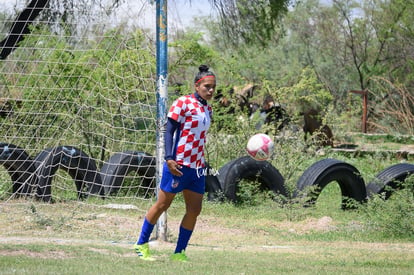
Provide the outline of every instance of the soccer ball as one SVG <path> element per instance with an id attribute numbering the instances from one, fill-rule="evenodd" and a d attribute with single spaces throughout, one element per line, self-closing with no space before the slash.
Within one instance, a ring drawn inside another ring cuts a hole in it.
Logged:
<path id="1" fill-rule="evenodd" d="M 249 155 L 256 160 L 261 161 L 263 161 L 269 159 L 273 151 L 274 145 L 273 141 L 268 135 L 261 133 L 253 135 L 250 139 L 249 139 L 247 144 L 247 148 L 246 148 Z"/>

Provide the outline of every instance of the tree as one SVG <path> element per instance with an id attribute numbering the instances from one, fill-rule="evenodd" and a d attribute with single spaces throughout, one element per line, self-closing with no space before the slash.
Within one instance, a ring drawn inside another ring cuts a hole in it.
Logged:
<path id="1" fill-rule="evenodd" d="M 413 31 L 410 23 L 413 18 L 412 11 L 414 7 L 413 1 L 390 0 L 392 1 L 378 0 L 355 1 L 351 0 L 342 1 L 333 0 L 331 6 L 321 6 L 314 0 L 307 0 L 297 6 L 287 18 L 293 31 L 290 38 L 296 37 L 303 46 L 299 48 L 302 52 L 304 57 L 303 64 L 312 67 L 320 79 L 334 96 L 339 110 L 344 110 L 348 90 L 370 90 L 370 116 L 377 129 L 380 124 L 379 117 L 385 124 L 380 128 L 385 129 L 391 126 L 383 116 L 375 113 L 379 106 L 389 106 L 385 102 L 392 98 L 393 103 L 400 101 L 402 107 L 404 98 L 412 98 L 408 95 L 404 96 L 400 93 L 392 93 L 379 89 L 379 85 L 374 85 L 372 79 L 381 78 L 411 86 L 413 77 L 413 65 L 408 57 L 413 55 Z M 395 114 L 394 120 L 399 121 L 397 117 L 402 115 Z M 409 89 L 398 89 L 398 91 L 409 91 Z M 413 110 L 406 110 L 407 115 Z M 387 112 L 387 117 L 392 113 Z"/>
<path id="2" fill-rule="evenodd" d="M 282 17 L 288 10 L 288 6 L 291 1 L 287 0 L 210 0 L 213 5 L 218 11 L 220 15 L 221 24 L 223 32 L 229 41 L 236 45 L 242 42 L 253 44 L 267 45 L 274 35 L 277 28 L 276 28 Z"/>
<path id="3" fill-rule="evenodd" d="M 25 9 L 18 14 L 16 18 L 11 24 L 9 33 L 0 43 L 0 59 L 5 59 L 18 47 L 18 43 L 23 40 L 26 35 L 30 34 L 31 30 L 30 27 L 38 17 L 43 17 L 45 22 L 60 22 L 60 24 L 79 22 L 82 18 L 86 18 L 86 22 L 92 20 L 93 14 L 91 13 L 98 11 L 99 13 L 101 9 L 94 9 L 95 6 L 104 7 L 103 0 L 79 0 L 75 1 L 69 0 L 31 0 L 27 5 Z M 110 11 L 119 5 L 124 0 L 113 0 L 110 2 L 111 8 L 105 10 L 104 12 Z M 68 26 L 73 26 L 70 32 L 75 33 L 77 24 L 69 24 L 62 27 L 67 30 Z M 59 16 L 60 20 L 56 20 Z"/>
<path id="4" fill-rule="evenodd" d="M 12 24 L 9 34 L 0 42 L 0 59 L 6 59 L 9 54 L 16 48 L 18 43 L 23 39 L 26 34 L 30 33 L 30 26 L 39 14 L 46 6 L 50 0 L 32 0 L 27 6 L 17 17 Z"/>
<path id="5" fill-rule="evenodd" d="M 408 41 L 409 35 L 402 36 L 412 28 L 407 24 L 412 16 L 409 11 L 414 8 L 413 1 L 402 1 L 396 0 L 392 1 L 376 0 L 360 1 L 348 0 L 344 1 L 334 0 L 332 6 L 321 6 L 317 0 L 306 0 L 297 5 L 287 18 L 286 23 L 286 28 L 292 31 L 289 38 L 300 41 L 304 66 L 310 66 L 315 69 L 320 79 L 337 99 L 344 99 L 344 91 L 355 89 L 364 90 L 370 88 L 370 79 L 374 76 L 386 76 L 395 75 L 396 69 L 407 68 L 407 64 L 404 60 L 403 53 L 412 47 Z"/>
<path id="6" fill-rule="evenodd" d="M 177 35 L 169 44 L 170 51 L 169 52 L 169 66 L 170 82 L 174 85 L 182 85 L 189 80 L 188 75 L 193 75 L 194 70 L 196 70 L 200 64 L 212 64 L 218 55 L 209 46 L 205 44 L 202 38 L 202 33 L 198 32 L 194 32 L 190 30 L 182 34 Z M 193 85 L 190 85 L 189 89 L 193 89 Z"/>
<path id="7" fill-rule="evenodd" d="M 209 0 L 214 7 L 218 10 L 220 15 L 224 32 L 231 41 L 236 44 L 242 41 L 253 43 L 257 42 L 263 45 L 267 44 L 268 40 L 275 31 L 275 27 L 282 14 L 286 12 L 290 0 L 240 0 L 236 1 L 230 0 Z M 31 0 L 26 7 L 16 18 L 12 23 L 8 36 L 0 42 L 0 59 L 4 59 L 18 46 L 18 42 L 24 39 L 25 35 L 30 33 L 30 26 L 43 10 L 45 11 L 44 16 L 50 22 L 58 22 L 55 17 L 60 16 L 62 23 L 70 23 L 74 21 L 79 21 L 81 17 L 86 18 L 85 26 L 93 16 L 94 6 L 104 7 L 108 2 L 111 8 L 103 9 L 103 12 L 110 12 L 126 0 L 113 0 L 103 3 L 103 0 L 79 0 L 75 1 L 69 0 Z M 74 28 L 70 32 L 74 33 L 78 30 Z M 73 26 L 76 24 L 68 24 L 68 26 Z M 50 7 L 53 9 L 46 9 Z"/>

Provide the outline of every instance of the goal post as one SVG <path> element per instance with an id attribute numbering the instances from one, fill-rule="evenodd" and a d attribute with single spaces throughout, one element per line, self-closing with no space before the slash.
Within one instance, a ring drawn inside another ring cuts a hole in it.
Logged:
<path id="1" fill-rule="evenodd" d="M 157 55 L 156 61 L 157 65 L 157 137 L 156 141 L 157 159 L 157 175 L 156 179 L 157 185 L 157 191 L 159 190 L 160 182 L 162 175 L 162 170 L 165 152 L 164 151 L 164 136 L 166 131 L 167 115 L 168 85 L 168 39 L 167 0 L 157 0 L 156 7 L 156 33 Z M 156 233 L 156 239 L 167 240 L 167 216 L 165 212 L 163 212 L 157 222 Z"/>

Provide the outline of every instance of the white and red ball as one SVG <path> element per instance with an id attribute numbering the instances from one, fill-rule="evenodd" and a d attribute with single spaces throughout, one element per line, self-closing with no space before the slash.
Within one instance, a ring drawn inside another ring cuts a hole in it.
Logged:
<path id="1" fill-rule="evenodd" d="M 268 160 L 270 157 L 273 151 L 274 145 L 273 140 L 268 135 L 261 133 L 251 136 L 248 141 L 247 146 L 246 148 L 249 155 L 256 160 L 261 161 Z"/>

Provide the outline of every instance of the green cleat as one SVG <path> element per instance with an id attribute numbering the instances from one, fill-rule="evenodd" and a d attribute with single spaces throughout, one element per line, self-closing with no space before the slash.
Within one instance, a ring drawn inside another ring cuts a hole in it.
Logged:
<path id="1" fill-rule="evenodd" d="M 134 247 L 135 251 L 138 255 L 140 259 L 148 261 L 155 261 L 155 258 L 151 257 L 151 255 L 149 249 L 149 244 L 147 243 L 139 245 L 138 244 L 134 244 Z"/>
<path id="2" fill-rule="evenodd" d="M 171 256 L 171 260 L 175 261 L 186 262 L 188 261 L 188 259 L 186 255 L 185 256 L 185 252 L 183 249 L 181 253 L 175 253 L 172 255 Z"/>

